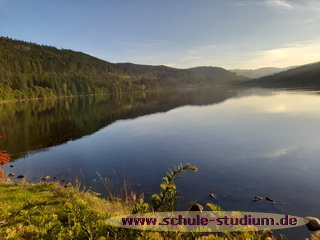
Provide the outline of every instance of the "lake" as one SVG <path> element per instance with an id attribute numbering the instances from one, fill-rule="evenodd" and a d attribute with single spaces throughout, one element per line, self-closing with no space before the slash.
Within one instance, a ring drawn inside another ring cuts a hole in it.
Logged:
<path id="1" fill-rule="evenodd" d="M 26 181 L 36 182 L 46 175 L 55 176 L 67 182 L 78 178 L 82 185 L 107 195 L 107 191 L 98 176 L 97 172 L 104 178 L 108 178 L 110 191 L 115 191 L 125 182 L 131 189 L 139 194 L 144 193 L 147 201 L 153 193 L 158 192 L 161 179 L 167 170 L 175 165 L 189 163 L 198 167 L 198 172 L 186 172 L 176 181 L 181 194 L 180 208 L 185 209 L 190 202 L 197 199 L 199 203 L 213 202 L 228 210 L 281 213 L 303 217 L 308 216 L 320 217 L 320 209 L 319 205 L 320 189 L 317 184 L 320 179 L 320 92 L 295 90 L 245 89 L 222 88 L 181 89 L 172 91 L 132 94 L 127 93 L 104 96 L 66 98 L 51 100 L 12 102 L 0 104 L 0 134 L 4 137 L 0 142 L 0 149 L 4 149 L 13 154 L 14 168 L 6 168 L 6 172 L 11 171 L 17 175 L 21 174 L 26 175 Z M 285 235 L 303 238 L 310 235 L 306 226 L 282 231 Z M 267 201 L 251 202 L 254 196 L 269 197 L 284 205 L 273 205 Z M 217 199 L 209 198 L 208 193 L 216 193 Z"/>

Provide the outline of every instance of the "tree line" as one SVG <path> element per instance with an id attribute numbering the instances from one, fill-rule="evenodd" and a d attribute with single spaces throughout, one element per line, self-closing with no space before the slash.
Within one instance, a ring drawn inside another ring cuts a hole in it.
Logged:
<path id="1" fill-rule="evenodd" d="M 245 82 L 244 85 L 257 86 L 265 87 L 286 88 L 297 88 L 320 89 L 320 62 L 305 65 L 278 73 L 264 77 Z"/>
<path id="2" fill-rule="evenodd" d="M 49 98 L 62 96 L 89 95 L 133 91 L 139 91 L 147 89 L 160 88 L 168 88 L 186 86 L 191 86 L 212 85 L 217 83 L 216 78 L 222 79 L 227 81 L 238 80 L 240 76 L 237 76 L 224 69 L 217 74 L 213 71 L 210 77 L 200 71 L 193 69 L 177 69 L 164 66 L 156 66 L 140 65 L 129 63 L 114 64 L 91 56 L 87 54 L 66 49 L 57 49 L 56 47 L 40 45 L 23 41 L 11 39 L 7 37 L 0 37 L 0 100 L 42 98 Z"/>

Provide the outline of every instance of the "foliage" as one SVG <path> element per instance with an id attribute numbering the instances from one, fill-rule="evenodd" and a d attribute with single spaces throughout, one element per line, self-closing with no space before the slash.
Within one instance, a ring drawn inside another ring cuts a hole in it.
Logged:
<path id="1" fill-rule="evenodd" d="M 216 205 L 212 203 L 207 203 L 206 205 L 210 210 L 215 211 L 223 211 L 223 209 L 219 206 Z"/>
<path id="2" fill-rule="evenodd" d="M 0 150 L 0 176 L 0 180 L 3 180 L 5 176 L 4 172 L 1 169 L 3 169 L 3 165 L 8 164 L 10 160 L 10 156 L 7 152 L 6 154 L 6 151 Z M 2 139 L 2 136 L 0 136 L 0 139 Z"/>
<path id="3" fill-rule="evenodd" d="M 187 164 L 183 167 L 181 163 L 180 165 L 176 167 L 175 166 L 173 172 L 171 169 L 162 180 L 162 182 L 160 185 L 161 190 L 159 194 L 156 194 L 152 195 L 152 206 L 154 211 L 174 211 L 179 197 L 174 180 L 175 178 L 183 172 L 187 170 L 197 171 L 198 169 L 196 167 L 189 165 L 191 164 Z"/>
<path id="4" fill-rule="evenodd" d="M 305 65 L 275 74 L 257 79 L 251 80 L 243 84 L 253 86 L 269 87 L 290 88 L 297 88 L 295 87 L 304 88 L 309 88 L 314 89 L 312 88 L 320 89 L 320 62 L 309 64 Z"/>
<path id="5" fill-rule="evenodd" d="M 199 170 L 197 168 L 187 163 L 184 167 L 181 163 L 180 165 L 169 171 L 163 179 L 160 185 L 160 194 L 152 194 L 151 205 L 145 202 L 143 196 L 138 199 L 134 204 L 132 214 L 140 213 L 145 213 L 159 211 L 174 211 L 176 206 L 177 201 L 179 197 L 174 180 L 183 172 L 187 170 L 195 171 Z M 237 239 L 244 239 L 260 240 L 264 239 L 273 240 L 272 232 L 268 230 L 263 231 L 259 233 L 255 228 L 252 228 L 252 231 L 238 232 L 234 233 L 230 232 L 224 232 L 213 234 L 203 234 L 200 232 L 164 232 L 158 233 L 156 232 L 152 233 L 152 237 L 159 239 L 183 239 L 214 240 Z M 208 208 L 213 211 L 219 211 L 224 215 L 223 209 L 216 205 L 211 203 L 206 203 Z"/>
<path id="6" fill-rule="evenodd" d="M 113 216 L 117 216 L 131 214 L 133 207 L 132 202 L 128 202 L 108 201 L 97 197 L 89 192 L 81 191 L 73 187 L 64 187 L 55 182 L 49 183 L 40 183 L 36 184 L 0 182 L 0 233 L 1 239 L 7 240 L 12 239 L 22 240 L 29 239 L 50 239 L 54 240 L 73 239 L 77 240 L 90 239 L 141 239 L 199 239 L 217 240 L 234 239 L 266 239 L 271 240 L 271 233 L 267 231 L 260 233 L 256 231 L 236 233 L 204 234 L 183 232 L 152 232 L 121 228 L 114 227 L 106 224 L 105 220 Z M 195 170 L 195 167 L 180 166 L 166 176 L 167 180 L 163 180 L 163 184 L 170 184 L 172 178 L 183 171 L 188 170 Z"/>
<path id="7" fill-rule="evenodd" d="M 320 240 L 320 231 L 319 231 L 315 232 L 315 233 L 311 235 L 311 240 Z"/>
<path id="8" fill-rule="evenodd" d="M 229 84 L 233 82 L 237 82 L 245 80 L 248 80 L 248 78 L 237 74 L 233 72 L 225 70 L 225 69 L 218 67 L 197 67 L 188 69 L 191 71 L 198 76 L 203 78 L 204 81 L 209 82 L 213 82 L 213 80 L 215 84 Z"/>
<path id="9" fill-rule="evenodd" d="M 37 184 L 17 183 L 8 183 L 4 182 L 0 184 L 0 199 L 1 203 L 0 210 L 0 233 L 1 239 L 97 239 L 108 236 L 114 238 L 117 234 L 120 240 L 126 233 L 126 231 L 122 232 L 115 228 L 109 227 L 105 224 L 104 220 L 114 215 L 122 215 L 130 212 L 131 206 L 127 203 L 112 203 L 96 197 L 87 192 L 81 192 L 72 187 L 66 188 L 54 183 L 41 183 Z"/>
<path id="10" fill-rule="evenodd" d="M 115 64 L 105 61 L 99 59 L 83 53 L 65 49 L 58 49 L 54 47 L 35 44 L 3 37 L 0 37 L 0 101 L 3 100 L 43 98 L 50 98 L 64 96 L 87 95 L 138 91 L 157 88 L 168 88 L 186 86 L 195 86 L 216 84 L 217 80 L 224 83 L 243 78 L 223 69 L 213 71 L 211 76 L 203 75 L 200 71 L 196 72 L 192 69 L 176 69 L 163 66 L 154 66 L 140 65 L 128 63 Z"/>
<path id="11" fill-rule="evenodd" d="M 133 86 L 130 79 L 126 79 L 122 70 L 113 64 L 93 57 L 83 53 L 47 46 L 41 46 L 36 44 L 0 37 L 0 100 L 5 100 L 35 98 L 49 98 L 63 96 L 102 94 L 115 92 L 139 90 L 139 86 Z"/>
<path id="12" fill-rule="evenodd" d="M 174 211 L 178 200 L 179 199 L 179 195 L 175 185 L 174 180 L 183 172 L 187 170 L 197 171 L 197 168 L 187 163 L 184 167 L 181 163 L 178 167 L 174 167 L 174 171 L 170 170 L 169 171 L 164 178 L 163 176 L 162 182 L 160 185 L 160 194 L 153 194 L 151 200 L 151 204 L 145 203 L 143 198 L 140 198 L 135 204 L 133 211 L 133 213 L 145 213 L 155 211 L 153 212 L 160 211 Z"/>

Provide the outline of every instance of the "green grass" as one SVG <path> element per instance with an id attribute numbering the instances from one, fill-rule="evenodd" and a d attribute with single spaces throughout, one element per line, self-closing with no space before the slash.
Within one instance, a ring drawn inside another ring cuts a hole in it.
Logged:
<path id="1" fill-rule="evenodd" d="M 104 221 L 113 216 L 117 216 L 131 213 L 134 205 L 133 201 L 121 202 L 123 201 L 109 201 L 97 197 L 88 192 L 82 191 L 73 187 L 64 187 L 55 182 L 31 184 L 22 182 L 20 183 L 0 182 L 0 239 L 107 239 L 209 239 L 267 239 L 268 233 L 260 234 L 254 232 L 250 232 L 234 235 L 230 233 L 202 236 L 198 233 L 157 232 L 143 231 L 119 228 L 106 225 Z"/>
<path id="2" fill-rule="evenodd" d="M 56 183 L 40 183 L 36 184 L 0 182 L 0 239 L 95 239 L 99 239 L 108 236 L 115 238 L 119 231 L 118 229 L 110 228 L 104 224 L 104 220 L 112 216 L 127 214 L 131 213 L 132 204 L 120 202 L 110 202 L 94 196 L 88 192 L 82 192 L 73 187 L 66 188 Z"/>

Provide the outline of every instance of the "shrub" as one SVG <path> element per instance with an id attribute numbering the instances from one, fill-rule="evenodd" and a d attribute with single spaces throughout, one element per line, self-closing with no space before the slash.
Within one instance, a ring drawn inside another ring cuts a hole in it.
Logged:
<path id="1" fill-rule="evenodd" d="M 2 169 L 3 169 L 3 165 L 8 164 L 10 160 L 10 156 L 7 152 L 6 154 L 6 151 L 0 150 L 0 180 L 3 180 L 5 176 L 5 175 Z M 2 139 L 2 136 L 0 136 L 0 139 Z"/>

